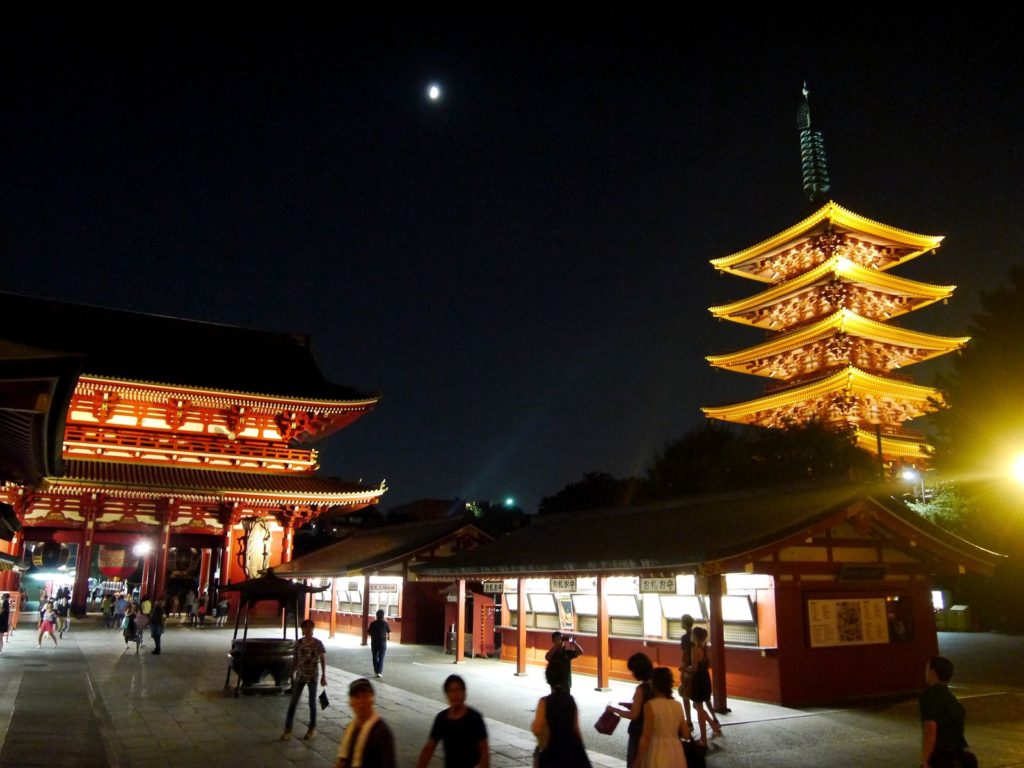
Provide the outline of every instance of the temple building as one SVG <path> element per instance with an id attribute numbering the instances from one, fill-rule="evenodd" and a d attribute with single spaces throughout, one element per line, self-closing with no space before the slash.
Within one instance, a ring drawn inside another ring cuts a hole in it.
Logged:
<path id="1" fill-rule="evenodd" d="M 934 388 L 914 384 L 901 369 L 963 347 L 970 338 L 940 336 L 902 328 L 893 323 L 896 318 L 951 296 L 956 286 L 928 284 L 896 276 L 889 271 L 939 247 L 943 237 L 917 234 L 867 219 L 827 199 L 829 187 L 820 132 L 811 131 L 806 88 L 799 116 L 805 192 L 813 203 L 825 203 L 809 217 L 780 233 L 742 251 L 710 261 L 720 271 L 768 285 L 754 296 L 709 308 L 713 316 L 766 331 L 768 339 L 735 353 L 707 357 L 712 366 L 771 379 L 762 396 L 743 402 L 701 409 L 710 418 L 774 428 L 812 420 L 853 427 L 858 444 L 892 463 L 917 465 L 928 462 L 925 436 L 905 428 L 904 423 L 941 407 L 942 394 Z"/>
<path id="2" fill-rule="evenodd" d="M 384 482 L 371 486 L 318 476 L 318 453 L 310 444 L 336 433 L 373 409 L 380 398 L 329 382 L 317 366 L 308 337 L 0 294 L 0 500 L 12 507 L 22 528 L 3 549 L 16 558 L 32 550 L 36 563 L 73 574 L 72 608 L 85 611 L 90 575 L 119 581 L 141 572 L 140 593 L 159 596 L 188 587 L 213 594 L 218 585 L 256 575 L 261 570 L 290 560 L 294 530 L 330 508 L 358 509 L 378 502 L 385 490 Z M 17 575 L 5 573 L 0 588 L 15 590 Z"/>

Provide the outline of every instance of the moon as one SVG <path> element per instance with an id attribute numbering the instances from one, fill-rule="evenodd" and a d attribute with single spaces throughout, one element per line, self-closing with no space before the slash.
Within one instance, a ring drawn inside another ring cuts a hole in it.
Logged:
<path id="1" fill-rule="evenodd" d="M 430 100 L 436 102 L 441 98 L 442 92 L 441 87 L 436 83 L 431 83 L 428 87 L 427 91 L 427 95 Z"/>

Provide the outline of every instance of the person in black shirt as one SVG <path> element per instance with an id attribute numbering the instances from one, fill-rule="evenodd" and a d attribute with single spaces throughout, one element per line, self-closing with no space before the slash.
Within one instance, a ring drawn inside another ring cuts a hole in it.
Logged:
<path id="1" fill-rule="evenodd" d="M 486 728 L 481 713 L 465 705 L 466 689 L 464 680 L 459 675 L 449 675 L 444 682 L 444 691 L 450 706 L 436 716 L 429 737 L 420 754 L 416 768 L 427 768 L 439 741 L 444 743 L 445 768 L 489 768 L 489 751 Z"/>
<path id="2" fill-rule="evenodd" d="M 548 664 L 547 669 L 551 671 L 558 684 L 568 693 L 571 689 L 571 661 L 584 653 L 572 636 L 564 636 L 560 631 L 554 631 L 552 635 L 552 647 L 547 651 L 545 658 Z"/>
<path id="3" fill-rule="evenodd" d="M 928 687 L 918 700 L 922 725 L 922 765 L 931 768 L 947 768 L 968 764 L 962 760 L 967 745 L 964 737 L 965 709 L 948 688 L 948 683 L 953 673 L 953 663 L 943 656 L 931 656 L 926 667 L 925 676 Z"/>
<path id="4" fill-rule="evenodd" d="M 368 624 L 368 633 L 370 641 L 372 662 L 375 675 L 378 679 L 383 677 L 384 659 L 388 640 L 390 639 L 390 627 L 384 619 L 384 611 L 379 609 L 376 613 L 376 620 Z"/>

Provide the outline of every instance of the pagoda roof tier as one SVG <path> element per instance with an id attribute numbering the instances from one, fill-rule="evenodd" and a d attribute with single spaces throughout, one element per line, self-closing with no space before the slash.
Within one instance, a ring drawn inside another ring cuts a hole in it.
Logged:
<path id="1" fill-rule="evenodd" d="M 833 313 L 844 308 L 853 310 L 861 316 L 882 321 L 913 311 L 950 296 L 955 289 L 955 285 L 939 286 L 894 276 L 860 266 L 843 257 L 834 256 L 813 270 L 747 298 L 724 305 L 710 307 L 709 311 L 718 318 L 771 330 L 783 330 Z"/>
<path id="2" fill-rule="evenodd" d="M 711 365 L 742 373 L 784 379 L 805 375 L 845 363 L 851 363 L 862 369 L 884 371 L 899 368 L 936 357 L 964 346 L 971 337 L 945 337 L 901 328 L 862 317 L 848 309 L 842 309 L 821 320 L 779 335 L 763 343 L 729 354 L 705 357 Z"/>
<path id="3" fill-rule="evenodd" d="M 44 478 L 41 489 L 47 492 L 82 493 L 99 493 L 116 498 L 149 499 L 172 497 L 190 501 L 272 504 L 364 505 L 376 502 L 387 489 L 383 482 L 376 488 L 341 480 L 310 475 L 282 475 L 158 466 L 110 461 L 66 460 L 64 476 Z"/>
<path id="4" fill-rule="evenodd" d="M 209 390 L 341 403 L 377 400 L 374 396 L 326 380 L 316 361 L 309 336 L 267 331 L 55 301 L 0 292 L 0 325 L 4 339 L 20 344 L 82 356 L 81 371 L 95 376 L 130 381 L 184 385 Z"/>
<path id="5" fill-rule="evenodd" d="M 900 460 L 913 459 L 924 461 L 929 459 L 930 444 L 920 435 L 914 434 L 887 434 L 883 433 L 881 437 L 882 445 L 882 454 L 884 458 Z M 878 441 L 874 431 L 861 428 L 857 428 L 855 432 L 855 439 L 858 446 L 872 453 L 876 453 L 878 449 Z"/>
<path id="6" fill-rule="evenodd" d="M 831 201 L 808 218 L 780 233 L 740 252 L 710 260 L 717 270 L 764 282 L 777 283 L 813 267 L 835 254 L 843 256 L 858 264 L 883 271 L 903 263 L 939 246 L 944 237 L 915 234 L 865 218 Z"/>
<path id="7" fill-rule="evenodd" d="M 883 424 L 897 425 L 935 410 L 942 402 L 941 393 L 935 389 L 868 373 L 853 366 L 849 366 L 827 376 L 768 394 L 756 399 L 728 405 L 702 408 L 706 416 L 731 422 L 770 427 L 784 427 L 791 423 L 805 423 L 814 419 L 828 424 L 839 422 L 858 425 Z"/>

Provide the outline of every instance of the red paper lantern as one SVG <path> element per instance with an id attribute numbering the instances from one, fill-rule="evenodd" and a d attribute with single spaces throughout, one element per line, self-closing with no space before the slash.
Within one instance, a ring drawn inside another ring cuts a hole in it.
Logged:
<path id="1" fill-rule="evenodd" d="M 126 580 L 137 570 L 139 558 L 132 554 L 126 547 L 120 546 L 100 545 L 98 556 L 98 564 L 100 573 L 107 578 L 117 580 Z"/>

